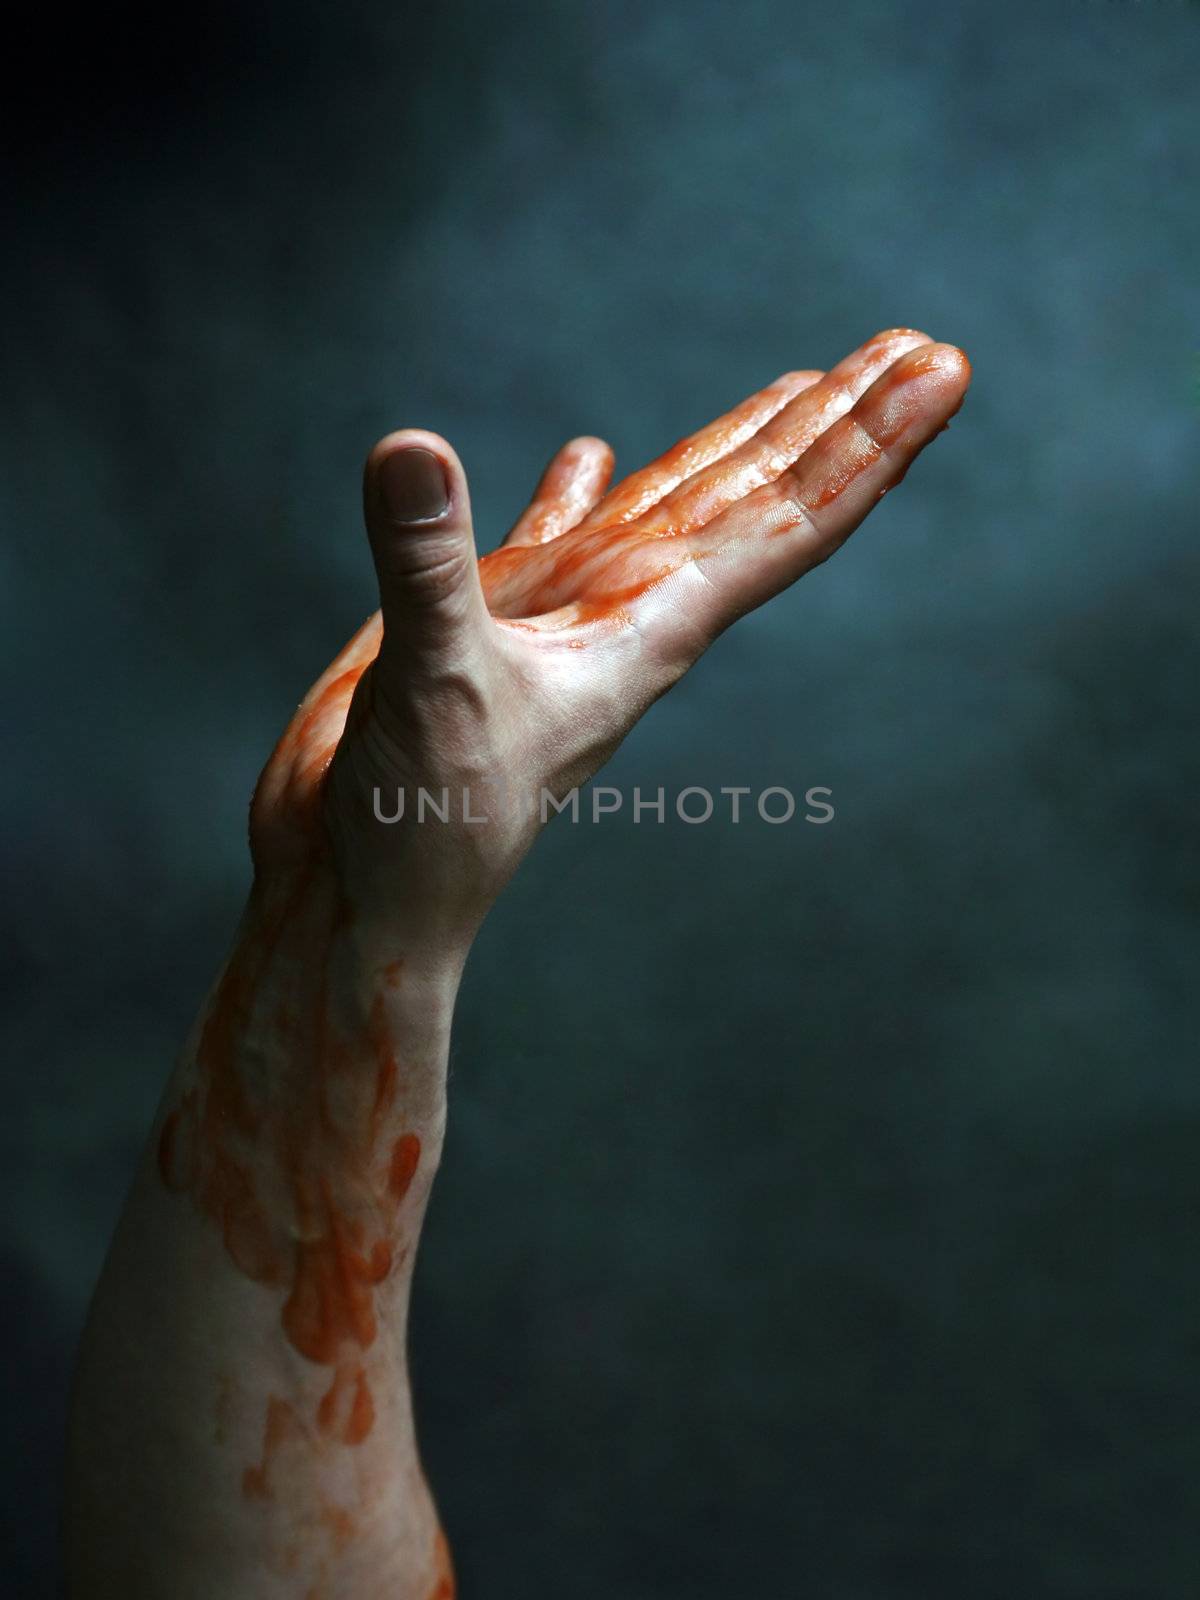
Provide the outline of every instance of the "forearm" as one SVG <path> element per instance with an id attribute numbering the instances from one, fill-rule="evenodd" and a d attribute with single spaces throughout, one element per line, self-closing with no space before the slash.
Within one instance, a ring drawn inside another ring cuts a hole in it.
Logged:
<path id="1" fill-rule="evenodd" d="M 69 1447 L 68 1560 L 73 1596 L 325 1596 L 386 1594 L 400 1600 L 450 1593 L 436 1516 L 420 1471 L 403 1349 L 410 1282 L 420 1223 L 441 1147 L 450 1018 L 461 962 L 443 953 L 430 959 L 415 932 L 366 930 L 323 870 L 303 870 L 255 891 L 230 958 L 172 1078 L 97 1290 L 80 1360 Z"/>

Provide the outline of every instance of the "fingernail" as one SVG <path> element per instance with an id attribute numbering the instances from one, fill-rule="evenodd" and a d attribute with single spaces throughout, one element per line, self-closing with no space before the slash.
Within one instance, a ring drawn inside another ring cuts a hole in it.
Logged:
<path id="1" fill-rule="evenodd" d="M 445 514 L 449 506 L 449 492 L 445 472 L 439 457 L 427 449 L 415 447 L 397 451 L 386 457 L 379 469 L 379 485 L 384 504 L 391 518 L 400 523 L 411 523 L 435 520 Z"/>

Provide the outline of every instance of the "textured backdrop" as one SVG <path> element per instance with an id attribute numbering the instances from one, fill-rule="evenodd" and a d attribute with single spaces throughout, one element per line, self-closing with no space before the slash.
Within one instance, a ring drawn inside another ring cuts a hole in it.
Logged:
<path id="1" fill-rule="evenodd" d="M 18 221 L 0 269 L 11 376 L 4 390 L 7 921 L 3 1386 L 10 1450 L 0 1505 L 14 1597 L 53 1593 L 57 1465 L 68 1367 L 89 1291 L 163 1077 L 228 938 L 245 887 L 244 806 L 259 764 L 302 690 L 373 603 L 356 480 L 369 443 L 405 423 L 445 431 L 470 471 L 482 544 L 498 540 L 554 446 L 576 431 L 606 434 L 629 469 L 786 367 L 829 364 L 882 325 L 912 323 L 969 351 L 977 380 L 959 420 L 835 562 L 735 630 L 637 731 L 611 767 L 614 783 L 832 787 L 831 826 L 555 825 L 489 922 L 468 969 L 452 1062 L 450 1139 L 422 1255 L 413 1336 L 423 1443 L 469 1600 L 721 1600 L 792 1595 L 827 1600 L 1172 1600 L 1194 1594 L 1200 1565 L 1200 1084 L 1197 1079 L 1197 437 L 1200 430 L 1200 9 L 1189 4 L 739 5 L 319 6 L 227 3 L 202 13 L 32 20 L 15 63 Z"/>

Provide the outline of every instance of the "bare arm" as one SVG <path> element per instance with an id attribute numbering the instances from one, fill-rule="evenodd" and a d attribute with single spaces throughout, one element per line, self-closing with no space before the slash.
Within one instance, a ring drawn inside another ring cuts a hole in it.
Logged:
<path id="1" fill-rule="evenodd" d="M 413 429 L 387 437 L 366 464 L 365 507 L 382 606 L 313 686 L 266 766 L 251 811 L 254 883 L 230 958 L 204 1007 L 168 1089 L 95 1296 L 77 1378 L 69 1451 L 68 1568 L 73 1597 L 368 1597 L 445 1600 L 454 1592 L 448 1553 L 417 1456 L 405 1360 L 405 1325 L 413 1261 L 445 1124 L 445 1067 L 455 991 L 475 930 L 542 826 L 545 793 L 561 796 L 593 775 L 636 721 L 725 627 L 831 555 L 960 405 L 970 374 L 962 353 L 905 330 L 879 335 L 827 374 L 792 372 L 605 494 L 612 454 L 600 440 L 572 440 L 549 466 L 532 504 L 501 549 L 476 561 L 465 475 L 445 440 Z"/>

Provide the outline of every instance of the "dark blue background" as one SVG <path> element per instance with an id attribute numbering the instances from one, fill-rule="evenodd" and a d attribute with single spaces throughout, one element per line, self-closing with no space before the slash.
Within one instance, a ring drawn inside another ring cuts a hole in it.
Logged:
<path id="1" fill-rule="evenodd" d="M 3 1137 L 8 1593 L 50 1593 L 64 1384 L 88 1294 L 162 1080 L 227 940 L 245 887 L 244 804 L 263 756 L 306 685 L 373 603 L 356 480 L 373 438 L 406 423 L 445 431 L 470 471 L 482 546 L 496 542 L 562 438 L 602 432 L 628 470 L 786 367 L 829 364 L 882 325 L 913 324 L 966 347 L 977 379 L 960 419 L 836 561 L 736 629 L 636 732 L 611 767 L 613 783 L 831 786 L 832 826 L 555 826 L 485 928 L 466 979 L 452 1067 L 450 1140 L 423 1252 L 413 1338 L 422 1436 L 468 1597 L 675 1600 L 805 1595 L 818 1600 L 1142 1600 L 1192 1595 L 1200 1573 L 1200 1362 L 1197 1020 L 1196 465 L 1200 410 L 1200 13 L 1188 4 L 837 5 L 735 4 L 395 8 L 359 0 L 337 9 L 266 4 L 197 14 L 27 18 L 16 66 L 19 220 L 1 270 L 12 377 L 5 387 L 6 906 L 10 930 Z"/>

